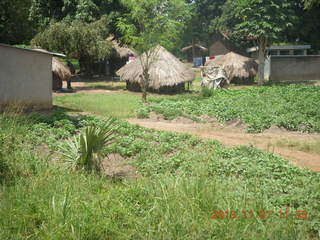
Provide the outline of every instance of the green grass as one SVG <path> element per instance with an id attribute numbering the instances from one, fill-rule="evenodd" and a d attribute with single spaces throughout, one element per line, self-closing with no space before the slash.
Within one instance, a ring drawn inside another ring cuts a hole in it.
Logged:
<path id="1" fill-rule="evenodd" d="M 140 103 L 141 97 L 140 95 L 121 93 L 114 94 L 80 94 L 65 96 L 54 97 L 54 104 L 60 106 L 77 110 L 94 113 L 103 116 L 112 116 L 120 118 L 129 118 L 135 116 L 135 112 L 138 107 Z"/>
<path id="2" fill-rule="evenodd" d="M 283 84 L 281 85 L 272 85 L 260 87 L 254 87 L 243 89 L 221 89 L 213 92 L 213 97 L 205 97 L 194 95 L 188 95 L 178 96 L 168 99 L 152 99 L 147 112 L 153 111 L 157 113 L 162 114 L 167 118 L 171 119 L 179 116 L 183 116 L 193 118 L 205 115 L 216 117 L 219 121 L 224 122 L 237 118 L 241 119 L 247 124 L 249 132 L 260 132 L 274 125 L 285 128 L 289 130 L 309 132 L 320 132 L 320 86 L 315 86 L 294 84 L 290 85 Z"/>
<path id="3" fill-rule="evenodd" d="M 56 105 L 70 109 L 70 111 L 82 111 L 96 114 L 102 116 L 111 116 L 123 119 L 135 117 L 140 115 L 145 109 L 143 104 L 141 104 L 141 94 L 137 93 L 123 92 L 113 92 L 115 93 L 103 94 L 76 94 L 60 96 L 54 97 L 53 102 Z M 92 87 L 93 89 L 116 90 L 123 89 L 124 85 L 123 83 L 113 82 L 99 82 L 95 83 L 87 83 L 87 86 Z M 174 96 L 153 94 L 148 94 L 148 100 L 152 101 L 154 99 L 167 99 L 174 98 Z"/>
<path id="4" fill-rule="evenodd" d="M 320 141 L 309 142 L 305 142 L 286 140 L 279 140 L 275 145 L 280 147 L 284 147 L 297 150 L 299 151 L 315 153 L 320 154 Z"/>
<path id="5" fill-rule="evenodd" d="M 1 182 L 0 195 L 0 239 L 186 239 L 318 239 L 320 232 L 319 212 L 320 208 L 320 174 L 293 167 L 286 161 L 276 156 L 249 147 L 225 148 L 216 141 L 206 141 L 184 134 L 154 131 L 131 125 L 118 119 L 117 140 L 112 146 L 104 149 L 104 153 L 118 153 L 129 159 L 139 172 L 140 177 L 133 181 L 110 179 L 101 176 L 80 171 L 72 171 L 59 161 L 51 161 L 57 149 L 65 144 L 65 140 L 90 125 L 103 126 L 105 120 L 90 116 L 71 117 L 64 114 L 65 109 L 57 109 L 53 115 L 33 115 L 29 117 L 20 116 L 0 115 L 0 177 Z M 229 215 L 222 219 L 212 219 L 215 210 L 236 211 L 238 218 L 232 219 Z M 307 211 L 309 215 L 307 220 L 299 220 L 295 218 L 296 209 Z M 48 146 L 53 155 L 45 156 L 39 153 L 39 145 Z M 288 218 L 281 218 L 278 213 L 287 208 L 291 209 Z M 269 218 L 263 219 L 259 216 L 261 211 L 273 211 Z M 245 210 L 254 212 L 252 218 L 245 218 L 243 214 Z"/>

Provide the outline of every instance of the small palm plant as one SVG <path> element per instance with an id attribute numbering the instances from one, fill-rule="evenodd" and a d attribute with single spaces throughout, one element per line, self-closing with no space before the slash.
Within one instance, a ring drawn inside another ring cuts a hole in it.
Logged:
<path id="1" fill-rule="evenodd" d="M 109 145 L 113 143 L 115 138 L 115 132 L 116 128 L 115 119 L 109 118 L 104 125 L 100 127 L 94 126 L 90 126 L 85 129 L 80 135 L 75 136 L 71 139 L 68 140 L 64 146 L 60 148 L 60 152 L 61 152 L 64 158 L 70 165 L 74 169 L 84 169 L 88 171 L 101 171 L 101 161 L 102 157 L 101 153 L 104 148 Z"/>

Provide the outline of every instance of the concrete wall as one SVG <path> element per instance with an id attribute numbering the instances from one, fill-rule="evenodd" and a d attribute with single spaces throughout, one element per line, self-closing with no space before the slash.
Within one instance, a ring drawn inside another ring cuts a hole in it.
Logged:
<path id="1" fill-rule="evenodd" d="M 0 46 L 0 105 L 15 103 L 25 105 L 31 105 L 38 109 L 52 108 L 52 56 L 48 54 L 29 51 L 11 47 Z"/>
<path id="2" fill-rule="evenodd" d="M 316 80 L 320 80 L 320 55 L 308 55 L 306 56 L 271 56 L 270 65 L 270 75 L 269 79 L 272 81 L 293 81 Z"/>

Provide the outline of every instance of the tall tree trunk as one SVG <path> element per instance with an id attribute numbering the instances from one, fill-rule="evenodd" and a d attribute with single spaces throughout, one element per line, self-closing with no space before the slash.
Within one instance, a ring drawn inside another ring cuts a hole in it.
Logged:
<path id="1" fill-rule="evenodd" d="M 261 39 L 259 42 L 259 49 L 258 53 L 259 65 L 258 69 L 259 75 L 258 85 L 263 85 L 265 82 L 265 78 L 264 69 L 265 65 L 266 49 L 267 44 L 265 39 Z"/>

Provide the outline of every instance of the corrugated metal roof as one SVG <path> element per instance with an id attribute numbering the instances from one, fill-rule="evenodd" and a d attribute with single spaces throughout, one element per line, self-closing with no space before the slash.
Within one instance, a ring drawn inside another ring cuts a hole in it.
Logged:
<path id="1" fill-rule="evenodd" d="M 272 46 L 266 49 L 271 50 L 306 50 L 311 48 L 311 45 L 285 45 L 281 46 Z M 259 47 L 257 46 L 255 47 L 249 48 L 246 50 L 248 53 L 255 52 L 259 50 Z"/>
<path id="2" fill-rule="evenodd" d="M 35 52 L 39 53 L 46 54 L 59 57 L 66 57 L 66 55 L 58 53 L 54 53 L 46 51 L 47 50 L 39 49 L 31 49 L 19 47 L 6 44 L 0 43 L 0 46 L 12 48 L 14 48 L 27 51 Z"/>

